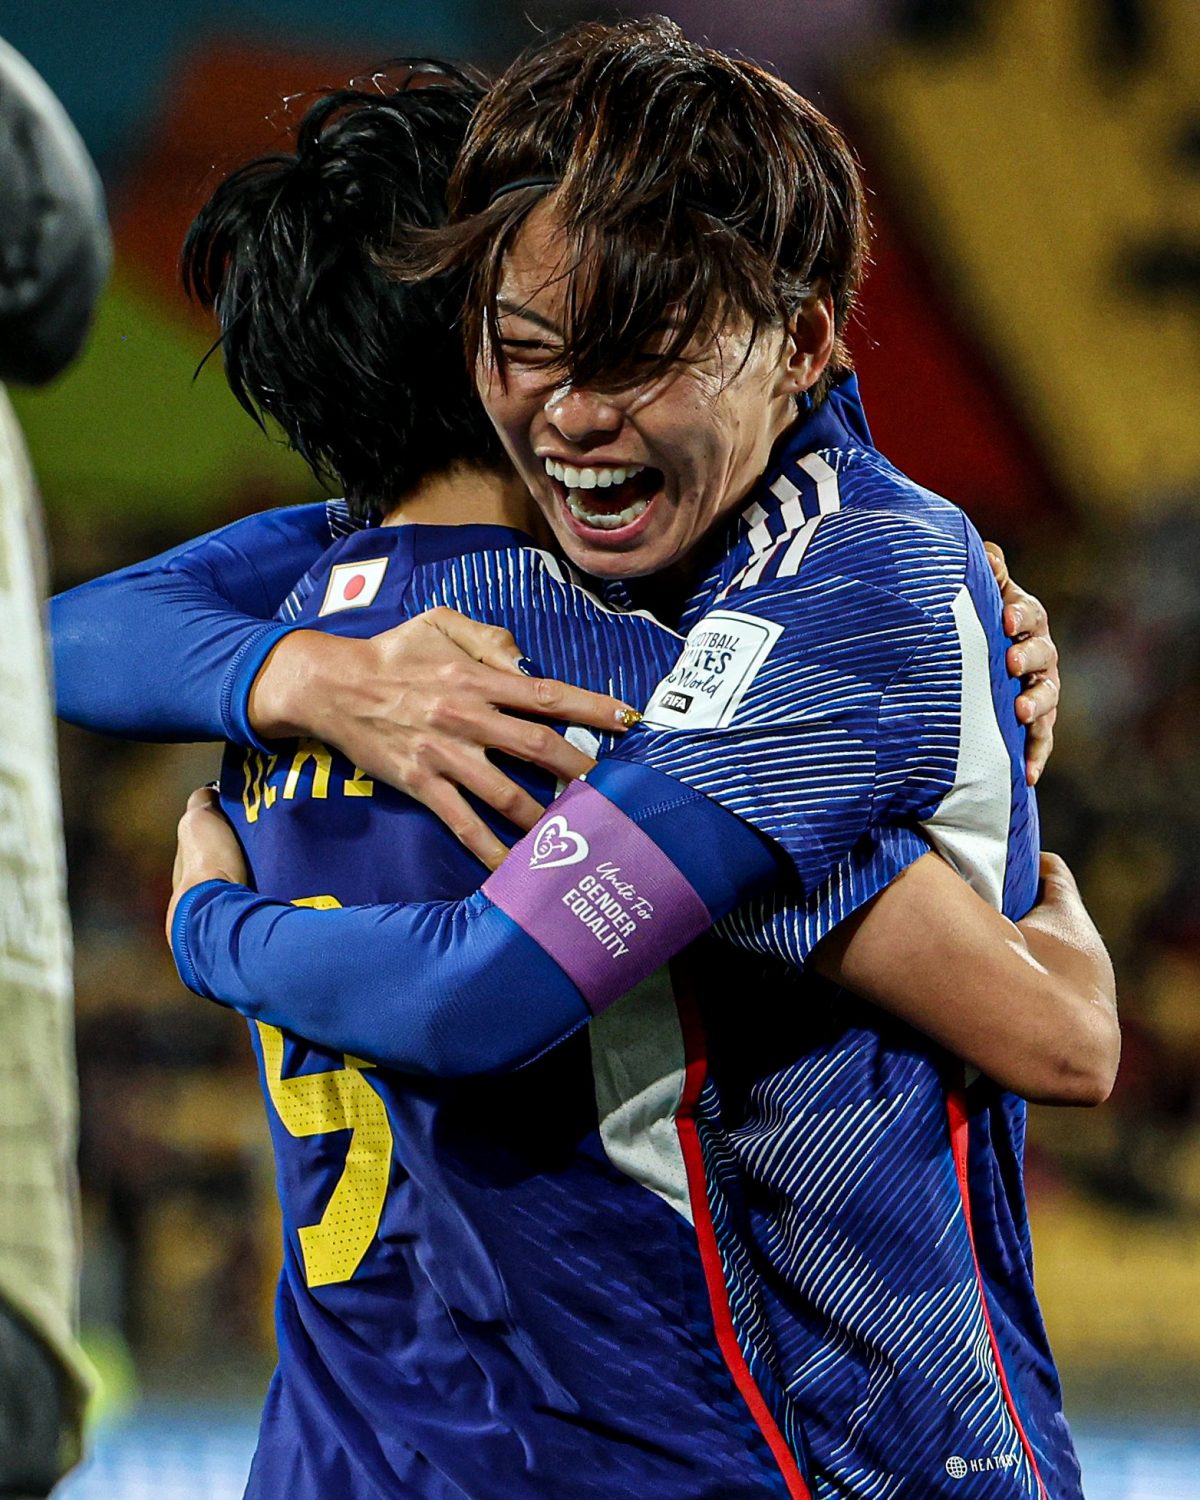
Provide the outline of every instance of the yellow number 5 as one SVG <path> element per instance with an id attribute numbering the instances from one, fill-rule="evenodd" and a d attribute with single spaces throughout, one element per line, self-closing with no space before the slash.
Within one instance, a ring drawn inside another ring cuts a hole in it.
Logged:
<path id="1" fill-rule="evenodd" d="M 352 1131 L 345 1166 L 320 1222 L 299 1229 L 307 1283 L 311 1287 L 346 1282 L 353 1276 L 378 1231 L 389 1182 L 393 1137 L 385 1104 L 362 1074 L 371 1064 L 346 1055 L 343 1069 L 283 1079 L 284 1042 L 281 1030 L 260 1022 L 258 1026 L 269 1094 L 280 1120 L 292 1137 L 303 1138 L 345 1130 Z M 294 905 L 333 910 L 341 904 L 329 895 L 297 900 Z"/>

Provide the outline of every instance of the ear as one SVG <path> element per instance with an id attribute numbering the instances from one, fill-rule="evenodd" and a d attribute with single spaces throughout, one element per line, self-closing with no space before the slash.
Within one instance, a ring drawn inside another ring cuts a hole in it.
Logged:
<path id="1" fill-rule="evenodd" d="M 833 310 L 831 296 L 825 295 L 811 298 L 797 313 L 789 326 L 778 376 L 776 395 L 796 396 L 810 389 L 822 375 L 832 355 L 835 339 Z"/>

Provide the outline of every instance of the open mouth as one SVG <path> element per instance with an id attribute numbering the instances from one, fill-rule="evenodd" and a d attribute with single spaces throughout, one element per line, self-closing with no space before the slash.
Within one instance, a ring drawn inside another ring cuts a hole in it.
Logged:
<path id="1" fill-rule="evenodd" d="M 576 467 L 546 457 L 544 463 L 547 474 L 560 485 L 564 505 L 576 522 L 584 529 L 617 532 L 632 526 L 644 516 L 662 486 L 664 477 L 661 471 L 643 465 Z"/>

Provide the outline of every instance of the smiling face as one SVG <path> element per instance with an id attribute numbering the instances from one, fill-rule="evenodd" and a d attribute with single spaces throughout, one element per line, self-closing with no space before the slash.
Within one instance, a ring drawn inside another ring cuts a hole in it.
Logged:
<path id="1" fill-rule="evenodd" d="M 827 302 L 815 298 L 791 329 L 765 329 L 754 339 L 748 318 L 730 317 L 701 347 L 698 341 L 669 370 L 644 384 L 613 390 L 573 385 L 561 359 L 571 294 L 570 250 L 549 200 L 532 210 L 504 263 L 497 304 L 503 371 L 485 341 L 477 372 L 481 398 L 505 446 L 568 558 L 595 577 L 643 577 L 683 561 L 715 523 L 741 503 L 767 464 L 772 446 L 797 419 L 795 396 L 817 382 L 832 347 L 832 321 Z"/>

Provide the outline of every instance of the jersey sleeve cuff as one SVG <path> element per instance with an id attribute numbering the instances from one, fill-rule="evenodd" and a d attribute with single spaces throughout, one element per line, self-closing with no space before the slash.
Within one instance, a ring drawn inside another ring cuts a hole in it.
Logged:
<path id="1" fill-rule="evenodd" d="M 200 978 L 192 953 L 189 936 L 189 925 L 196 907 L 221 892 L 239 888 L 222 879 L 212 879 L 201 883 L 186 892 L 176 907 L 171 924 L 170 947 L 180 978 L 187 987 L 195 993 L 209 999 L 216 998 Z"/>
<path id="2" fill-rule="evenodd" d="M 305 627 L 300 623 L 281 624 L 273 622 L 252 633 L 238 649 L 228 667 L 221 689 L 220 716 L 226 738 L 238 744 L 267 752 L 270 747 L 254 732 L 249 719 L 249 700 L 255 679 L 272 650 L 286 635 Z"/>

